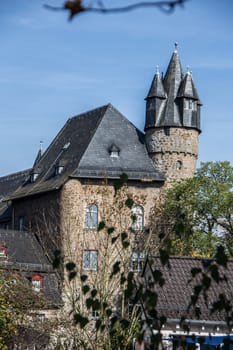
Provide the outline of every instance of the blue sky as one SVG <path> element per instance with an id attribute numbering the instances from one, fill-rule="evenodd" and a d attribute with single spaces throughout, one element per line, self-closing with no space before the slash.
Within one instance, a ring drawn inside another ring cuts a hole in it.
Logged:
<path id="1" fill-rule="evenodd" d="M 64 0 L 0 0 L 0 116 L 1 120 L 0 137 L 0 176 L 32 167 L 41 139 L 45 149 L 69 117 L 110 102 L 141 130 L 144 126 L 145 106 L 144 98 L 148 91 L 157 63 L 161 72 L 165 71 L 174 48 L 174 41 L 179 43 L 178 49 L 184 71 L 189 64 L 193 73 L 193 78 L 203 104 L 201 119 L 202 131 L 200 142 L 199 161 L 229 160 L 233 165 L 233 114 L 232 110 L 233 92 L 233 0 L 189 0 L 183 8 L 179 8 L 171 15 L 166 15 L 155 9 L 144 9 L 129 13 L 117 15 L 82 14 L 69 23 L 66 12 L 47 11 L 42 4 L 60 5 Z M 106 5 L 133 3 L 133 1 L 105 0 Z"/>

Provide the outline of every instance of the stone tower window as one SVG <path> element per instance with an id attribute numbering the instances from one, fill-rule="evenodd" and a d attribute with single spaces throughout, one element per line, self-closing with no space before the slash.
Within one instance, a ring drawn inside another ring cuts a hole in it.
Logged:
<path id="1" fill-rule="evenodd" d="M 164 133 L 166 136 L 170 136 L 170 127 L 164 127 Z"/>
<path id="2" fill-rule="evenodd" d="M 176 166 L 177 170 L 181 170 L 182 168 L 182 161 L 178 160 L 176 164 Z"/>
<path id="3" fill-rule="evenodd" d="M 144 225 L 144 210 L 142 206 L 136 205 L 132 207 L 132 230 L 135 231 L 139 231 L 143 229 Z"/>
<path id="4" fill-rule="evenodd" d="M 85 223 L 85 227 L 89 229 L 97 229 L 98 227 L 98 208 L 96 204 L 91 204 L 86 207 L 86 214 Z"/>

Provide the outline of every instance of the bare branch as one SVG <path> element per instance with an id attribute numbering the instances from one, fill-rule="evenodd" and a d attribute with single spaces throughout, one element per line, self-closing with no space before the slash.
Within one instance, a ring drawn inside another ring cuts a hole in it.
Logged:
<path id="1" fill-rule="evenodd" d="M 142 8 L 148 8 L 154 7 L 165 13 L 169 14 L 173 12 L 178 5 L 183 5 L 187 0 L 183 0 L 161 1 L 143 1 L 120 7 L 106 8 L 101 1 L 98 1 L 98 7 L 92 6 L 85 6 L 82 4 L 82 0 L 75 0 L 73 1 L 66 1 L 64 6 L 58 7 L 45 4 L 44 7 L 50 10 L 58 11 L 63 10 L 70 10 L 70 20 L 74 16 L 82 12 L 90 12 L 104 14 L 122 13 L 127 12 L 133 11 Z"/>

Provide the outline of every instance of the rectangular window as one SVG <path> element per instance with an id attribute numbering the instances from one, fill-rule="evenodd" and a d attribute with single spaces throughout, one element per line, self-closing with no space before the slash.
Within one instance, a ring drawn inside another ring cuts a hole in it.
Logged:
<path id="1" fill-rule="evenodd" d="M 133 252 L 131 258 L 131 267 L 132 271 L 138 272 L 142 271 L 144 265 L 145 259 L 145 253 L 137 252 Z"/>
<path id="2" fill-rule="evenodd" d="M 97 269 L 98 251 L 96 250 L 84 250 L 83 255 L 83 269 L 86 270 L 91 270 L 96 271 Z"/>

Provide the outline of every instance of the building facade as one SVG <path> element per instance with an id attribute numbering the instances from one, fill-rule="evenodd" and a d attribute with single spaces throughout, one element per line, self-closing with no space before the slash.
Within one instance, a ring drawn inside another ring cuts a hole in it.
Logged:
<path id="1" fill-rule="evenodd" d="M 143 251 L 140 244 L 146 242 L 149 228 L 156 214 L 154 209 L 156 204 L 161 200 L 164 190 L 173 180 L 192 177 L 195 172 L 198 153 L 198 138 L 200 131 L 200 111 L 201 103 L 190 72 L 184 74 L 176 47 L 169 62 L 165 76 L 161 77 L 157 70 L 146 98 L 146 115 L 144 132 L 140 131 L 110 104 L 92 110 L 69 119 L 44 153 L 39 152 L 32 168 L 0 178 L 0 227 L 7 230 L 26 231 L 36 236 L 48 260 L 52 262 L 54 258 L 54 251 L 61 251 L 65 261 L 74 261 L 80 272 L 91 273 L 96 272 L 104 265 L 103 260 L 110 248 L 106 244 L 106 239 L 98 229 L 99 223 L 104 221 L 107 227 L 114 227 L 116 232 L 130 231 L 129 239 L 131 246 L 133 269 L 140 270 Z M 116 194 L 115 183 L 123 174 L 127 175 L 127 181 L 121 192 Z M 134 199 L 132 207 L 122 207 L 128 198 Z M 120 253 L 112 251 L 113 258 Z M 69 298 L 64 291 L 63 298 Z"/>

